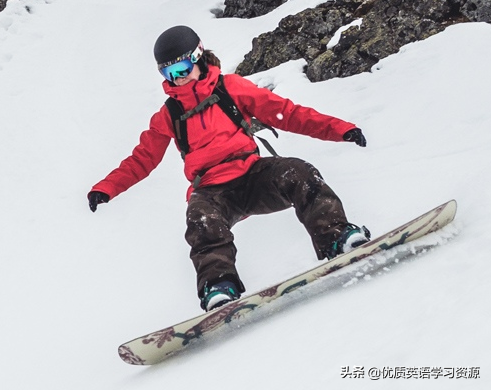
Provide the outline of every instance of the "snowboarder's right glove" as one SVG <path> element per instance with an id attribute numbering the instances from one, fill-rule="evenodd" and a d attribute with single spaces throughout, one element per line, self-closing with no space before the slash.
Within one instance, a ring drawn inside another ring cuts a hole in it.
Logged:
<path id="1" fill-rule="evenodd" d="M 367 145 L 366 139 L 362 133 L 361 129 L 357 128 L 355 128 L 348 131 L 343 135 L 343 139 L 346 141 L 350 142 L 354 142 L 358 145 L 362 147 L 366 147 L 366 143 Z"/>
<path id="2" fill-rule="evenodd" d="M 89 192 L 88 197 L 90 210 L 94 213 L 97 209 L 97 205 L 103 203 L 107 203 L 109 200 L 109 195 L 106 194 L 98 191 L 91 191 L 93 192 Z"/>

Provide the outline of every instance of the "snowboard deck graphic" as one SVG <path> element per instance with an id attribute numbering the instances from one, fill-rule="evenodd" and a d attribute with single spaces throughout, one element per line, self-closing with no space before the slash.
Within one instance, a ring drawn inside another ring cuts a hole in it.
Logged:
<path id="1" fill-rule="evenodd" d="M 152 365 L 160 362 L 188 346 L 191 341 L 214 331 L 224 324 L 279 297 L 348 265 L 380 252 L 417 239 L 427 234 L 438 230 L 452 221 L 456 215 L 457 205 L 456 200 L 452 200 L 439 206 L 393 230 L 376 238 L 346 254 L 342 254 L 331 260 L 324 262 L 312 269 L 266 289 L 227 304 L 217 309 L 180 323 L 132 340 L 120 346 L 118 350 L 121 359 L 130 365 Z"/>

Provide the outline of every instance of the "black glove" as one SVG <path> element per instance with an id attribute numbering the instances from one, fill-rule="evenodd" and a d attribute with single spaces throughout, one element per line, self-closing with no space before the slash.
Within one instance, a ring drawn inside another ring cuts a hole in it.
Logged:
<path id="1" fill-rule="evenodd" d="M 366 143 L 367 145 L 366 139 L 362 133 L 361 129 L 357 128 L 355 128 L 348 131 L 343 135 L 343 139 L 346 141 L 350 142 L 354 142 L 358 145 L 362 147 L 366 147 Z"/>
<path id="2" fill-rule="evenodd" d="M 109 195 L 106 194 L 98 191 L 91 191 L 93 192 L 89 192 L 88 197 L 89 203 L 89 207 L 92 212 L 95 212 L 97 209 L 97 205 L 103 203 L 107 203 L 109 200 Z"/>

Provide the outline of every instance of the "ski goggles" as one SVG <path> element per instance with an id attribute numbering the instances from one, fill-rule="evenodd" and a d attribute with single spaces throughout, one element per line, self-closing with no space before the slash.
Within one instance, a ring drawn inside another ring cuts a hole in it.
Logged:
<path id="1" fill-rule="evenodd" d="M 173 82 L 177 78 L 182 78 L 188 76 L 192 71 L 194 66 L 202 56 L 204 49 L 202 43 L 200 42 L 194 51 L 186 53 L 175 60 L 170 62 L 163 63 L 158 65 L 158 70 L 168 81 Z"/>
<path id="2" fill-rule="evenodd" d="M 194 65 L 191 59 L 186 59 L 165 67 L 159 67 L 160 72 L 168 81 L 173 82 L 177 78 L 182 78 L 188 76 L 192 72 Z"/>

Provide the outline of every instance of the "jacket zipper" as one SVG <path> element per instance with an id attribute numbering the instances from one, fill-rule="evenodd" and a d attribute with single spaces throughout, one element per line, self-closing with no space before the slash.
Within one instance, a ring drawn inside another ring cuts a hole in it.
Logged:
<path id="1" fill-rule="evenodd" d="M 195 85 L 193 87 L 193 91 L 196 101 L 196 105 L 198 105 L 200 103 L 199 96 L 196 90 L 196 86 L 197 84 L 196 82 Z M 199 112 L 200 118 L 200 119 L 203 130 L 206 130 L 206 125 L 204 120 L 204 116 L 202 111 Z"/>

